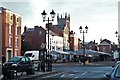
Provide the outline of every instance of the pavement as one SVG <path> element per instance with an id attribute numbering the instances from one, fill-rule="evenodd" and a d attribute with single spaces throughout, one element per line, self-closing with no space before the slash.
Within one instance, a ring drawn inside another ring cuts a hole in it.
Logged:
<path id="1" fill-rule="evenodd" d="M 101 61 L 99 62 L 89 62 L 84 65 L 82 64 L 84 63 L 72 62 L 60 63 L 53 63 L 53 65 L 62 65 L 65 66 L 63 65 L 68 66 L 66 65 L 70 66 L 74 65 L 79 66 L 112 66 L 116 64 L 116 62 L 114 61 Z"/>
<path id="2" fill-rule="evenodd" d="M 22 76 L 21 77 L 21 73 L 18 73 L 18 77 L 15 76 L 15 78 L 10 80 L 17 80 L 15 79 L 20 80 L 24 80 L 28 79 L 28 80 L 32 78 L 39 77 L 43 77 L 49 75 L 55 74 L 60 72 L 62 71 L 55 70 L 51 70 L 53 71 L 48 71 L 44 72 L 40 71 L 36 71 L 35 74 L 31 75 L 28 75 L 24 72 Z M 81 64 L 83 63 L 73 62 L 59 63 L 53 63 L 53 67 L 55 65 L 59 65 L 57 66 L 61 65 L 65 65 L 68 66 L 66 65 L 70 66 L 74 65 L 79 66 L 111 66 L 115 65 L 115 62 L 105 61 L 101 62 L 96 62 L 88 63 L 85 65 Z M 4 78 L 3 80 L 5 80 Z"/>
<path id="3" fill-rule="evenodd" d="M 25 71 L 24 73 L 21 77 L 21 75 L 18 76 L 18 78 L 10 79 L 13 80 L 17 80 L 15 79 L 20 80 L 27 80 L 28 78 L 28 80 L 35 77 L 43 77 L 49 75 L 58 73 L 58 71 L 48 71 L 44 72 L 40 71 L 36 71 L 35 74 L 31 75 L 26 75 Z"/>

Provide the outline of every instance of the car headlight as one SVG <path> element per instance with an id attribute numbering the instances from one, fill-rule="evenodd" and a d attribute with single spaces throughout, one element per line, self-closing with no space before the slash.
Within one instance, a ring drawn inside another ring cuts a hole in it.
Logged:
<path id="1" fill-rule="evenodd" d="M 18 64 L 13 64 L 11 65 L 16 67 L 17 65 Z"/>

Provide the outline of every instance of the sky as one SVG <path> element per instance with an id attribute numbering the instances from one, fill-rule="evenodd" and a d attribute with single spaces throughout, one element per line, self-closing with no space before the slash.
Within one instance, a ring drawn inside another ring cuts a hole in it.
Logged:
<path id="1" fill-rule="evenodd" d="M 74 31 L 81 40 L 83 35 L 80 33 L 79 28 L 81 26 L 82 26 L 84 30 L 84 28 L 87 24 L 88 28 L 88 33 L 85 34 L 85 42 L 87 42 L 95 40 L 99 43 L 101 38 L 103 39 L 107 39 L 111 41 L 116 43 L 117 45 L 117 38 L 115 34 L 115 31 L 118 31 L 118 1 L 120 0 L 25 0 L 2 0 L 2 3 L 0 3 L 3 7 L 10 9 L 10 10 L 19 14 L 22 16 L 22 32 L 25 25 L 29 28 L 33 28 L 36 24 L 37 25 L 45 27 L 46 22 L 43 22 L 43 19 L 41 13 L 45 10 L 47 14 L 47 17 L 51 18 L 52 17 L 48 14 L 50 13 L 52 9 L 54 10 L 56 14 L 58 13 L 63 15 L 66 13 L 70 14 L 70 29 Z M 57 24 L 57 14 L 53 23 L 53 24 Z"/>

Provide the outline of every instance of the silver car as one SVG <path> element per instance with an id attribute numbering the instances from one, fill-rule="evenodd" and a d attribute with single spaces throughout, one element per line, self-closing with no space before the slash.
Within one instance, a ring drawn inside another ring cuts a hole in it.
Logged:
<path id="1" fill-rule="evenodd" d="M 106 77 L 110 78 L 110 80 L 120 80 L 120 64 L 117 64 L 114 68 L 112 72 L 110 74 L 106 74 Z"/>

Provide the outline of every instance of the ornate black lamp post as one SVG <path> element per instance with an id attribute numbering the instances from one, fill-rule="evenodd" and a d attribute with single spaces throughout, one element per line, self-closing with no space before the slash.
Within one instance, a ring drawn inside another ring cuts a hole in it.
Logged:
<path id="1" fill-rule="evenodd" d="M 118 31 L 115 32 L 116 36 L 117 38 L 118 36 L 118 48 L 120 48 L 119 39 Z"/>
<path id="2" fill-rule="evenodd" d="M 117 45 L 118 51 L 117 49 L 118 53 L 120 50 L 120 43 L 119 38 L 118 31 L 115 32 L 116 36 L 117 38 L 118 36 L 117 40 L 118 38 L 118 47 Z M 119 61 L 120 59 L 120 52 L 119 54 Z"/>
<path id="3" fill-rule="evenodd" d="M 85 37 L 84 33 L 87 33 L 88 29 L 87 25 L 86 24 L 85 31 L 82 29 L 82 26 L 79 27 L 80 33 L 83 33 L 83 55 L 84 53 L 83 61 L 83 65 L 85 65 Z"/>
<path id="4" fill-rule="evenodd" d="M 43 22 L 47 21 L 48 25 L 47 27 L 48 33 L 48 46 L 47 50 L 46 59 L 46 61 L 48 56 L 48 60 L 50 58 L 49 53 L 49 25 L 50 21 L 52 21 L 54 21 L 55 13 L 53 9 L 51 13 L 50 11 L 51 18 L 53 19 L 50 20 L 48 16 L 48 19 L 47 20 L 45 19 L 47 14 L 45 11 L 45 9 L 42 14 L 41 12 L 41 14 L 43 18 Z M 50 67 L 50 63 L 48 61 L 48 71 L 50 71 L 52 67 Z"/>

